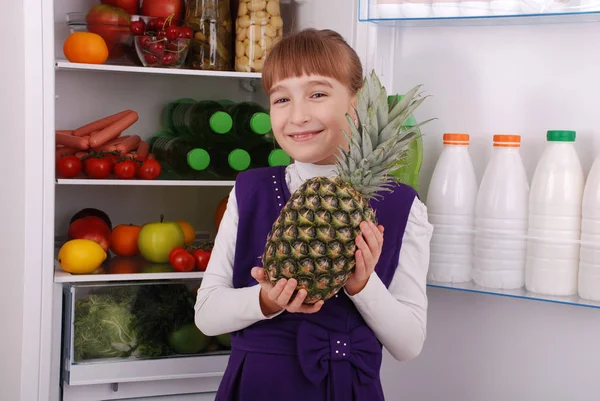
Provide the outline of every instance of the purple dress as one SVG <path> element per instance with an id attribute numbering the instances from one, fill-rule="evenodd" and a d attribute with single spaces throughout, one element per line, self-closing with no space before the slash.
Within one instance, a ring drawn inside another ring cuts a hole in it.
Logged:
<path id="1" fill-rule="evenodd" d="M 351 300 L 342 291 L 326 302 L 317 314 L 304 314 L 284 312 L 273 319 L 261 321 L 232 334 L 232 349 L 230 359 L 216 397 L 216 401 L 262 401 L 266 400 L 285 401 L 375 401 L 384 400 L 379 374 L 382 358 L 382 345 L 365 322 Z M 249 274 L 253 266 L 261 266 L 260 259 L 271 227 L 290 196 L 285 180 L 285 166 L 252 170 L 239 174 L 236 183 L 236 198 L 238 203 L 239 221 L 233 271 L 233 284 L 235 288 L 249 287 L 258 283 Z M 387 288 L 390 284 L 397 266 L 402 240 L 408 217 L 416 192 L 406 185 L 397 184 L 392 193 L 384 193 L 384 200 L 371 202 L 379 221 L 385 228 L 385 239 L 381 256 L 375 270 Z"/>

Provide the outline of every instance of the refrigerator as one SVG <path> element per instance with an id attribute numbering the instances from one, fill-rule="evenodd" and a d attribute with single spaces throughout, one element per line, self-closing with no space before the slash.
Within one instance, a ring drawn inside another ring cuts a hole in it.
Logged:
<path id="1" fill-rule="evenodd" d="M 64 59 L 63 44 L 69 33 L 67 13 L 85 13 L 99 2 L 92 0 L 25 0 L 6 5 L 11 16 L 1 29 L 14 45 L 11 58 L 1 67 L 7 89 L 1 95 L 7 152 L 0 162 L 5 187 L 2 236 L 5 255 L 5 289 L 0 296 L 6 340 L 3 346 L 2 400 L 213 400 L 227 362 L 227 352 L 153 359 L 92 361 L 83 364 L 73 359 L 74 302 L 99 287 L 142 286 L 151 283 L 197 285 L 203 274 L 153 273 L 149 275 L 70 275 L 56 266 L 57 243 L 64 239 L 72 216 L 82 208 L 97 208 L 107 212 L 114 224 L 145 224 L 161 217 L 192 222 L 200 238 L 214 238 L 213 210 L 231 189 L 233 181 L 58 179 L 55 172 L 55 130 L 72 129 L 125 109 L 135 110 L 140 118 L 129 130 L 146 140 L 160 129 L 164 105 L 178 98 L 248 100 L 268 105 L 257 73 L 164 69 L 106 63 L 97 65 L 72 63 Z M 424 129 L 423 163 L 418 194 L 425 202 L 431 173 L 442 150 L 442 133 L 459 132 L 471 134 L 470 153 L 479 181 L 492 153 L 492 134 L 518 134 L 522 136 L 521 153 L 530 181 L 543 149 L 547 129 L 577 130 L 576 148 L 586 175 L 600 145 L 596 99 L 600 86 L 597 67 L 600 63 L 600 16 L 593 2 L 512 2 L 510 7 L 536 7 L 537 12 L 513 11 L 517 15 L 462 15 L 459 2 L 450 3 L 450 15 L 434 14 L 431 1 L 323 0 L 280 0 L 285 33 L 308 27 L 327 28 L 339 32 L 360 55 L 365 74 L 375 69 L 389 93 L 400 94 L 420 83 L 429 97 L 415 115 L 416 119 L 438 118 Z M 600 389 L 596 376 L 600 351 L 598 305 L 576 299 L 542 299 L 527 293 L 483 291 L 471 287 L 429 286 L 427 339 L 422 354 L 412 361 L 398 362 L 385 352 L 381 375 L 387 400 L 495 401 L 500 400 L 597 400 Z"/>

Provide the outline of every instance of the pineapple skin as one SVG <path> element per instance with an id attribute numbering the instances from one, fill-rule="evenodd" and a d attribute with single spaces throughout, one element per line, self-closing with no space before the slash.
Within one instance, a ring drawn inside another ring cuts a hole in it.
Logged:
<path id="1" fill-rule="evenodd" d="M 362 221 L 371 221 L 377 225 L 375 213 L 366 199 L 350 185 L 337 178 L 316 177 L 306 181 L 291 197 L 282 210 L 268 235 L 262 260 L 267 279 L 274 285 L 281 279 L 296 279 L 298 283 L 294 297 L 299 289 L 304 289 L 308 292 L 304 304 L 313 304 L 320 300 L 326 301 L 332 297 L 342 288 L 353 273 L 356 265 L 355 256 L 356 245 L 355 238 L 361 234 L 359 226 Z"/>

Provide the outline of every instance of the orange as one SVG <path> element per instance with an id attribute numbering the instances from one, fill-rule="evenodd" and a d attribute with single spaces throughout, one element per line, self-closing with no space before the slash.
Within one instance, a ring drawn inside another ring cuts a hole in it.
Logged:
<path id="1" fill-rule="evenodd" d="M 139 254 L 138 243 L 138 238 L 141 228 L 140 226 L 134 225 L 129 225 L 121 224 L 114 228 L 111 233 L 111 244 L 110 248 L 115 255 L 124 256 L 133 256 Z"/>
<path id="2" fill-rule="evenodd" d="M 214 217 L 214 225 L 216 230 L 218 231 L 219 227 L 227 206 L 228 200 L 228 196 L 227 196 L 221 200 L 218 205 L 215 212 Z"/>
<path id="3" fill-rule="evenodd" d="M 65 41 L 63 47 L 63 51 L 67 59 L 71 62 L 77 63 L 100 64 L 105 63 L 108 58 L 108 48 L 103 38 L 98 34 L 87 32 L 73 32 Z"/>
<path id="4" fill-rule="evenodd" d="M 177 221 L 184 233 L 184 242 L 185 246 L 193 244 L 196 238 L 196 235 L 195 230 L 191 224 L 187 222 L 183 221 Z"/>

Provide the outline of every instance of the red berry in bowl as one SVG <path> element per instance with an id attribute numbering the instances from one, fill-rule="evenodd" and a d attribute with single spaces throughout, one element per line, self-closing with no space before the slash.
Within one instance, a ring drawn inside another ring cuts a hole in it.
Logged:
<path id="1" fill-rule="evenodd" d="M 165 27 L 165 18 L 161 17 L 158 17 L 156 20 L 156 25 L 158 30 L 163 30 Z"/>
<path id="2" fill-rule="evenodd" d="M 165 45 L 161 42 L 154 42 L 149 45 L 148 50 L 153 54 L 157 56 L 162 56 L 164 52 L 165 48 Z"/>
<path id="3" fill-rule="evenodd" d="M 162 40 L 166 39 L 166 32 L 163 30 L 159 30 L 159 31 L 156 36 L 157 38 L 157 40 Z"/>
<path id="4" fill-rule="evenodd" d="M 161 61 L 163 65 L 173 65 L 177 60 L 174 53 L 168 52 L 166 52 L 162 57 Z"/>
<path id="5" fill-rule="evenodd" d="M 153 18 L 148 21 L 147 26 L 148 30 L 151 31 L 155 32 L 158 30 L 157 19 L 155 18 Z"/>
<path id="6" fill-rule="evenodd" d="M 175 52 L 180 50 L 179 45 L 177 40 L 172 40 L 174 41 L 169 41 L 167 44 L 167 49 L 171 51 L 175 51 Z"/>
<path id="7" fill-rule="evenodd" d="M 145 29 L 144 22 L 141 20 L 137 20 L 139 21 L 135 21 L 131 22 L 130 27 L 131 32 L 135 35 L 143 35 Z"/>
<path id="8" fill-rule="evenodd" d="M 152 41 L 150 37 L 146 35 L 139 38 L 139 44 L 143 49 L 147 49 L 150 45 Z"/>
<path id="9" fill-rule="evenodd" d="M 158 62 L 158 58 L 156 55 L 149 53 L 145 53 L 144 56 L 146 63 L 150 65 L 155 64 Z"/>
<path id="10" fill-rule="evenodd" d="M 170 40 L 176 40 L 180 32 L 180 28 L 175 26 L 171 26 L 167 28 L 166 27 L 165 34 L 167 39 Z"/>
<path id="11" fill-rule="evenodd" d="M 191 39 L 193 35 L 193 31 L 190 27 L 184 26 L 185 27 L 180 27 L 179 29 L 184 35 L 183 37 L 187 39 Z"/>

